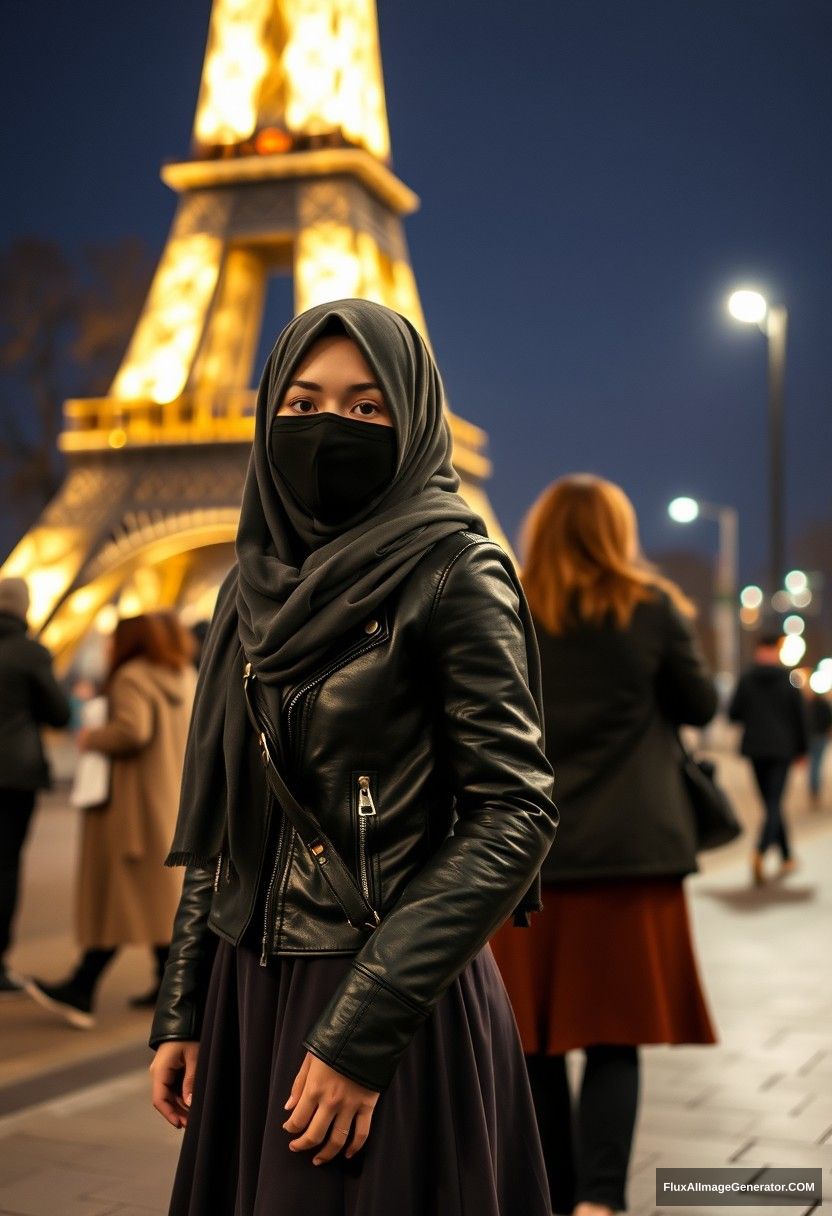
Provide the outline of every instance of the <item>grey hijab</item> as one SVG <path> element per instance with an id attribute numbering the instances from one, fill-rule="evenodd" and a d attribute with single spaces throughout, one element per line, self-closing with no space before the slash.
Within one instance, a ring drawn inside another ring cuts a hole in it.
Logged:
<path id="1" fill-rule="evenodd" d="M 185 759 L 179 817 L 167 865 L 208 865 L 229 838 L 233 854 L 235 796 L 246 754 L 248 724 L 242 694 L 242 667 L 247 658 L 265 684 L 284 685 L 302 680 L 341 637 L 367 619 L 409 574 L 429 548 L 446 536 L 465 528 L 485 535 L 484 524 L 459 494 L 441 381 L 432 357 L 416 329 L 397 313 L 367 300 L 345 300 L 316 307 L 295 318 L 280 335 L 264 369 L 257 396 L 254 441 L 244 488 L 236 548 L 237 562 L 222 585 L 204 650 Z M 359 515 L 340 527 L 315 520 L 300 506 L 269 456 L 269 426 L 295 369 L 312 344 L 335 326 L 356 342 L 376 377 L 392 415 L 398 445 L 394 480 Z"/>

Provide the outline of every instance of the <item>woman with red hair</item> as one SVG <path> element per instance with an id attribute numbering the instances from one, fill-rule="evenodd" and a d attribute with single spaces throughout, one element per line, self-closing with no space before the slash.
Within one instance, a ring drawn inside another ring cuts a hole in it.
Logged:
<path id="1" fill-rule="evenodd" d="M 99 728 L 82 730 L 77 737 L 80 749 L 102 753 L 112 758 L 110 797 L 105 806 L 84 812 L 78 892 L 78 939 L 84 953 L 70 978 L 56 986 L 29 978 L 25 988 L 39 1004 L 59 1014 L 74 1027 L 86 1029 L 94 1025 L 92 1006 L 98 981 L 120 947 L 127 945 L 150 945 L 155 955 L 157 982 L 151 991 L 131 1001 L 134 1007 L 153 1007 L 166 960 L 172 924 L 182 885 L 178 875 L 163 865 L 176 819 L 183 757 L 196 677 L 184 647 L 176 643 L 175 631 L 150 614 L 120 620 L 113 635 L 108 681 L 109 721 Z"/>
<path id="2" fill-rule="evenodd" d="M 635 511 L 622 488 L 594 476 L 573 474 L 551 485 L 532 508 L 526 524 L 523 583 L 534 619 L 541 655 L 546 752 L 556 774 L 556 795 L 561 817 L 557 839 L 542 870 L 544 911 L 524 934 L 505 927 L 492 943 L 517 1016 L 532 1085 L 555 1213 L 602 1216 L 626 1207 L 625 1186 L 637 1107 L 640 1043 L 713 1043 L 714 1035 L 697 974 L 682 879 L 696 867 L 693 813 L 683 790 L 676 730 L 680 724 L 705 725 L 716 709 L 716 693 L 693 637 L 690 602 L 640 556 Z M 564 1054 L 583 1049 L 586 1063 L 574 1120 Z"/>

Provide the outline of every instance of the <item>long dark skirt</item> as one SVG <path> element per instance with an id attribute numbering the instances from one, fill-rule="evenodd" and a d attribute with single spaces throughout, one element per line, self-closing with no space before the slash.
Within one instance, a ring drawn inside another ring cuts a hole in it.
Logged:
<path id="1" fill-rule="evenodd" d="M 486 948 L 452 985 L 408 1047 L 391 1084 L 377 1104 L 367 1146 L 350 1162 L 340 1156 L 320 1167 L 312 1166 L 312 1153 L 294 1154 L 289 1151 L 284 1106 L 305 1053 L 301 1042 L 350 966 L 348 958 L 275 959 L 264 969 L 251 949 L 220 944 L 212 976 L 192 1108 L 184 1138 L 169 1216 L 333 1216 L 550 1216 L 549 1194 L 531 1096 L 514 1019 L 491 952 Z"/>

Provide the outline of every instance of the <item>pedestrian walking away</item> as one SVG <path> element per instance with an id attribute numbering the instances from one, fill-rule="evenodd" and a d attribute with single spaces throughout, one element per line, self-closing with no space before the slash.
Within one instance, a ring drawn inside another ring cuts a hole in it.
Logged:
<path id="1" fill-rule="evenodd" d="M 149 614 L 121 620 L 114 631 L 108 685 L 109 719 L 104 726 L 80 731 L 78 741 L 82 750 L 101 752 L 113 758 L 109 800 L 103 806 L 84 811 L 77 902 L 77 938 L 83 954 L 69 977 L 56 984 L 28 977 L 25 987 L 34 1000 L 79 1030 L 94 1026 L 94 1001 L 98 983 L 118 951 L 125 945 L 147 945 L 153 952 L 157 978 L 150 990 L 133 998 L 134 1007 L 153 1007 L 167 956 L 172 923 L 181 890 L 181 878 L 163 865 L 177 813 L 183 757 L 196 679 L 188 654 L 172 644 L 173 633 Z"/>
<path id="2" fill-rule="evenodd" d="M 808 696 L 809 753 L 809 789 L 812 802 L 815 807 L 820 806 L 823 782 L 823 762 L 832 732 L 832 705 L 830 705 L 828 694 L 816 693 L 810 689 Z"/>
<path id="3" fill-rule="evenodd" d="M 689 601 L 640 556 L 634 508 L 620 487 L 592 476 L 573 474 L 549 487 L 531 510 L 525 527 L 523 580 L 536 625 L 542 665 L 546 751 L 556 773 L 561 822 L 555 843 L 542 869 L 544 910 L 525 934 L 505 926 L 492 942 L 516 1014 L 528 1065 L 555 1212 L 588 1216 L 623 1209 L 639 1089 L 640 1044 L 711 1044 L 716 1040 L 698 974 L 683 885 L 684 877 L 696 869 L 694 815 L 683 785 L 676 732 L 680 724 L 705 725 L 717 709 L 716 690 L 694 640 Z M 571 1095 L 564 1054 L 581 1048 L 586 1060 L 578 1095 Z"/>
<path id="4" fill-rule="evenodd" d="M 51 655 L 43 646 L 28 635 L 29 592 L 25 580 L 17 578 L 2 578 L 0 582 L 0 996 L 13 996 L 23 993 L 22 980 L 8 967 L 7 958 L 12 942 L 12 929 L 18 898 L 22 854 L 34 811 L 38 791 L 50 785 L 50 775 L 40 733 L 43 726 L 66 727 L 70 717 L 70 701 L 53 675 Z"/>
<path id="5" fill-rule="evenodd" d="M 741 751 L 751 762 L 764 810 L 763 824 L 752 860 L 752 879 L 758 885 L 765 881 L 765 858 L 769 849 L 777 848 L 781 856 L 780 875 L 787 875 L 796 869 L 783 812 L 782 801 L 789 772 L 794 762 L 807 754 L 809 746 L 808 718 L 803 695 L 791 682 L 790 673 L 780 661 L 781 635 L 771 634 L 760 637 L 755 649 L 755 663 L 740 678 L 729 708 L 729 718 L 743 726 Z"/>
<path id="6" fill-rule="evenodd" d="M 541 747 L 539 668 L 532 625 L 511 563 L 458 492 L 441 382 L 425 343 L 408 320 L 375 303 L 349 299 L 315 308 L 291 321 L 268 359 L 257 397 L 255 433 L 236 544 L 237 563 L 222 586 L 203 656 L 185 767 L 180 817 L 168 863 L 186 865 L 186 879 L 151 1035 L 154 1106 L 185 1134 L 170 1207 L 171 1216 L 295 1216 L 550 1216 L 549 1194 L 515 1020 L 486 941 L 504 919 L 539 906 L 538 870 L 555 833 L 551 770 Z"/>

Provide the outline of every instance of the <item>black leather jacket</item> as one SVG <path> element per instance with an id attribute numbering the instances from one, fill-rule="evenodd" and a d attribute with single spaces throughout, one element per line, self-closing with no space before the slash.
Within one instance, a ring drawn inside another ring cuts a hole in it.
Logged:
<path id="1" fill-rule="evenodd" d="M 407 1043 L 442 993 L 522 899 L 551 844 L 558 815 L 551 799 L 552 773 L 543 753 L 537 669 L 529 674 L 516 585 L 508 559 L 496 543 L 462 532 L 434 545 L 377 617 L 344 642 L 319 671 L 263 708 L 271 719 L 281 713 L 294 791 L 316 814 L 382 919 L 370 937 L 350 927 L 306 850 L 299 848 L 291 826 L 274 814 L 253 734 L 247 786 L 239 795 L 258 809 L 250 816 L 239 816 L 234 838 L 214 871 L 188 870 L 150 1041 L 199 1038 L 213 933 L 235 945 L 256 935 L 264 964 L 270 955 L 352 955 L 354 961 L 344 982 L 305 1039 L 306 1048 L 337 1070 L 371 1088 L 384 1089 Z"/>

